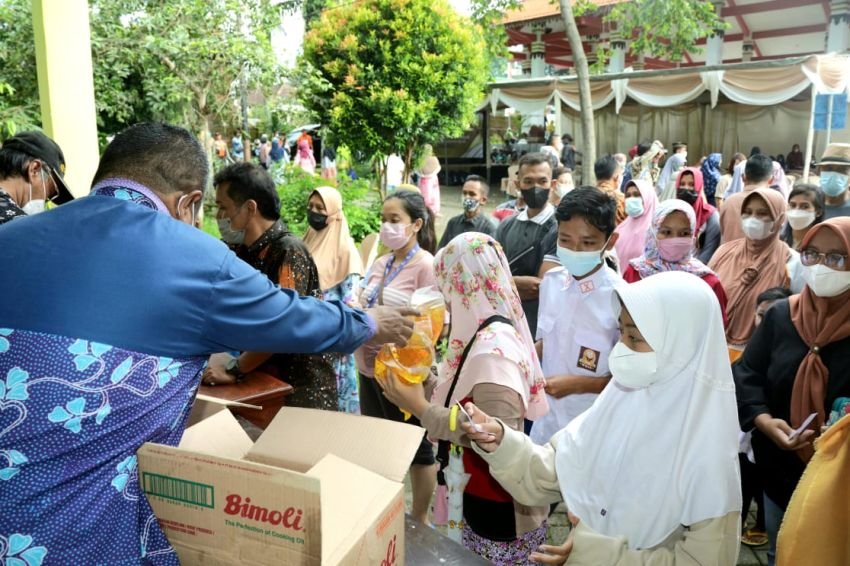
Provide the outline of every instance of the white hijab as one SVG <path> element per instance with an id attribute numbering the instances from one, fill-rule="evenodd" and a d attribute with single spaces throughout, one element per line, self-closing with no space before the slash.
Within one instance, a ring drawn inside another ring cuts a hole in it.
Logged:
<path id="1" fill-rule="evenodd" d="M 738 456 L 738 422 L 734 387 L 719 304 L 711 288 L 694 275 L 682 272 L 664 272 L 630 285 L 621 286 L 617 292 L 647 342 L 657 354 L 658 379 L 646 388 L 627 390 L 613 379 L 590 409 L 569 424 L 556 447 L 556 470 L 567 507 L 596 531 L 606 536 L 625 536 L 631 549 L 651 548 L 666 540 L 677 528 L 742 509 Z"/>

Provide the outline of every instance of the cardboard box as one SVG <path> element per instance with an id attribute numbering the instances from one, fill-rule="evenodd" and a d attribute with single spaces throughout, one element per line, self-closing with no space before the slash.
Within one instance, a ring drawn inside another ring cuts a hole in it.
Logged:
<path id="1" fill-rule="evenodd" d="M 380 419 L 322 411 L 284 407 L 254 445 L 224 405 L 201 400 L 196 405 L 181 443 L 177 448 L 148 443 L 138 450 L 139 482 L 182 564 L 211 566 L 239 564 L 276 565 L 363 565 L 386 566 L 404 565 L 404 512 L 403 479 L 423 435 L 422 428 Z"/>

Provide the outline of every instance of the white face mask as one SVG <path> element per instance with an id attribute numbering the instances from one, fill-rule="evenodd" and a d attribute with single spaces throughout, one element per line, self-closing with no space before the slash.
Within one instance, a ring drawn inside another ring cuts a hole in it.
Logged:
<path id="1" fill-rule="evenodd" d="M 850 289 L 850 272 L 844 271 L 838 271 L 821 264 L 817 264 L 810 266 L 803 266 L 803 278 L 807 285 L 816 296 L 825 298 L 834 297 L 842 294 Z"/>
<path id="2" fill-rule="evenodd" d="M 742 229 L 746 237 L 751 240 L 759 241 L 764 239 L 771 235 L 774 225 L 774 221 L 764 221 L 752 216 L 742 219 Z"/>
<path id="3" fill-rule="evenodd" d="M 558 183 L 556 189 L 556 191 L 559 197 L 563 197 L 572 190 L 573 190 L 574 186 L 570 184 L 564 183 Z"/>
<path id="4" fill-rule="evenodd" d="M 46 204 L 46 179 L 43 167 L 39 170 L 41 181 L 43 194 L 43 198 L 39 199 L 33 199 L 33 195 L 32 184 L 28 184 L 30 200 L 21 209 L 28 215 L 32 215 L 44 212 Z"/>
<path id="5" fill-rule="evenodd" d="M 613 379 L 621 385 L 630 389 L 640 389 L 648 387 L 658 380 L 657 356 L 655 352 L 636 352 L 632 350 L 622 342 L 618 342 L 611 351 L 608 362 Z"/>
<path id="6" fill-rule="evenodd" d="M 814 211 L 810 211 L 798 209 L 789 209 L 786 214 L 788 222 L 792 229 L 797 230 L 801 230 L 810 226 L 814 222 L 816 215 Z"/>
<path id="7" fill-rule="evenodd" d="M 28 215 L 32 215 L 40 213 L 44 211 L 46 202 L 45 199 L 29 200 L 21 209 Z"/>

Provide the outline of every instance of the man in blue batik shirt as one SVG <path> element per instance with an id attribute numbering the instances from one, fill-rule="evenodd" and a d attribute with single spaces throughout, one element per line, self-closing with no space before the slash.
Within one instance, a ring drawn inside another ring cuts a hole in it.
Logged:
<path id="1" fill-rule="evenodd" d="M 350 309 L 337 302 L 323 302 L 272 286 L 269 279 L 240 260 L 219 241 L 194 228 L 209 170 L 203 148 L 187 130 L 162 124 L 139 124 L 116 136 L 102 157 L 90 196 L 42 214 L 0 226 L 0 245 L 4 258 L 0 276 L 0 518 L 0 564 L 179 564 L 175 556 L 137 483 L 135 451 L 145 442 L 178 444 L 207 358 L 214 352 L 244 350 L 290 353 L 351 352 L 369 339 L 379 343 L 406 340 L 413 330 L 404 310 L 374 309 L 367 313 Z"/>

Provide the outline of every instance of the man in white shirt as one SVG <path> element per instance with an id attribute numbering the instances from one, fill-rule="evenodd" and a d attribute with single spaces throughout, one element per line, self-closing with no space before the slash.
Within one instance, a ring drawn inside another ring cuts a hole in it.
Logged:
<path id="1" fill-rule="evenodd" d="M 614 246 L 618 236 L 615 232 L 616 201 L 595 187 L 581 187 L 570 192 L 562 200 L 557 209 L 558 231 L 557 254 L 562 265 L 545 273 L 540 289 L 540 312 L 537 330 L 538 347 L 547 384 L 546 389 L 550 409 L 548 414 L 535 421 L 530 434 L 534 443 L 543 444 L 590 406 L 609 381 L 608 356 L 619 338 L 617 316 L 614 310 L 614 286 L 624 283 L 618 273 L 605 264 L 602 256 Z"/>

